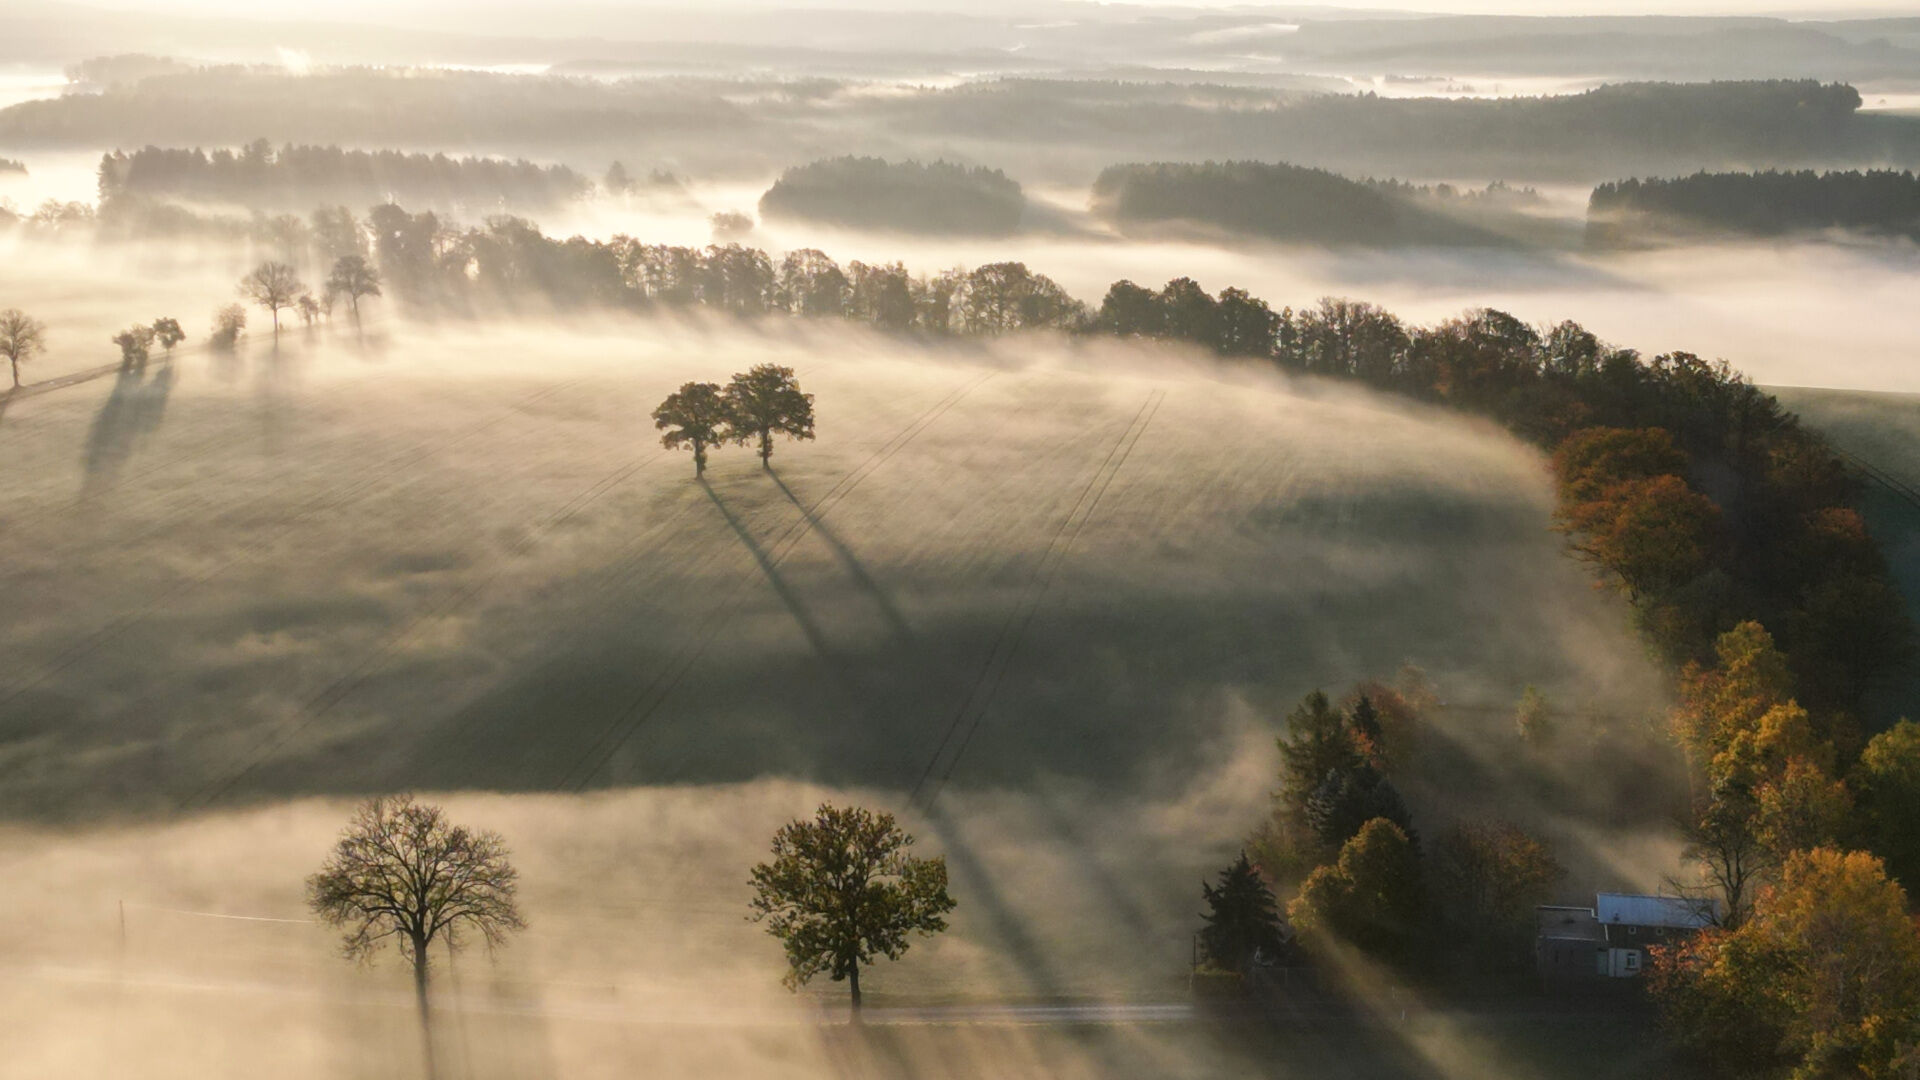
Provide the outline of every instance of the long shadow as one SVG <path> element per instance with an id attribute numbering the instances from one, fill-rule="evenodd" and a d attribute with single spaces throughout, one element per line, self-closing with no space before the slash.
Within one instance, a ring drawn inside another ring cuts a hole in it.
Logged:
<path id="1" fill-rule="evenodd" d="M 110 485 L 131 458 L 139 441 L 161 425 L 175 376 L 173 365 L 164 363 L 150 381 L 144 369 L 128 368 L 118 373 L 113 387 L 90 428 L 84 454 L 85 475 L 82 494 L 88 494 L 101 487 Z"/>
<path id="2" fill-rule="evenodd" d="M 845 676 L 844 665 L 834 652 L 811 613 L 779 572 L 771 557 L 718 495 L 703 476 L 698 482 L 703 491 L 753 558 L 768 582 L 801 629 L 816 654 L 833 666 L 838 674 Z"/>
<path id="3" fill-rule="evenodd" d="M 875 581 L 864 565 L 845 543 L 791 491 L 777 472 L 769 468 L 769 474 L 784 495 L 805 517 L 814 534 L 820 537 L 833 551 L 847 573 L 873 600 L 896 637 L 907 643 L 914 641 L 914 633 L 888 593 Z"/>
<path id="4" fill-rule="evenodd" d="M 939 850 L 956 873 L 957 884 L 967 900 L 985 913 L 988 932 L 998 938 L 1037 994 L 1051 999 L 1062 996 L 1063 988 L 1036 938 L 1021 916 L 1009 906 L 987 869 L 974 854 L 955 823 L 937 802 L 925 810 L 925 816 L 939 839 Z"/>

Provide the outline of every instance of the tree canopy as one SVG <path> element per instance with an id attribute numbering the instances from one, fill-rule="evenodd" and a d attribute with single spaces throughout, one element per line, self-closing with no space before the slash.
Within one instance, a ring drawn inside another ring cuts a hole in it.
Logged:
<path id="1" fill-rule="evenodd" d="M 724 392 L 732 437 L 743 446 L 755 441 L 764 466 L 769 466 L 776 434 L 796 440 L 814 439 L 813 395 L 801 391 L 793 369 L 771 364 L 762 364 L 734 376 Z"/>
<path id="2" fill-rule="evenodd" d="M 724 442 L 729 437 L 730 407 L 719 384 L 689 382 L 665 399 L 652 415 L 657 428 L 665 432 L 661 440 L 664 447 L 672 450 L 687 445 L 693 452 L 697 477 L 703 475 L 707 462 L 707 448 Z"/>
<path id="3" fill-rule="evenodd" d="M 822 972 L 849 983 L 854 1010 L 861 1008 L 860 970 L 880 956 L 896 960 L 908 950 L 913 935 L 927 936 L 947 929 L 946 915 L 956 905 L 947 892 L 947 868 L 943 857 L 921 858 L 908 853 L 915 839 L 900 829 L 890 813 L 822 804 L 812 820 L 791 821 L 774 835 L 770 861 L 756 865 L 751 872 L 753 918 L 783 943 L 790 964 L 785 983 L 794 990 Z"/>

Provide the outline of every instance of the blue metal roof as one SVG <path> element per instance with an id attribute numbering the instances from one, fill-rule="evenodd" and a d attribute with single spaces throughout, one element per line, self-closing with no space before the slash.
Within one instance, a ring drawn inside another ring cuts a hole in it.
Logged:
<path id="1" fill-rule="evenodd" d="M 1713 924 L 1718 912 L 1717 900 L 1613 893 L 1599 893 L 1596 897 L 1596 913 L 1600 923 L 1692 929 L 1699 929 Z"/>

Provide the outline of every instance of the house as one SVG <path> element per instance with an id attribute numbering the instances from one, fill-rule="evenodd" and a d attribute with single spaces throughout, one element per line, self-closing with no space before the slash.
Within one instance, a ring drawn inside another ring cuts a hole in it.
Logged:
<path id="1" fill-rule="evenodd" d="M 1611 978 L 1633 978 L 1645 970 L 1651 946 L 1674 944 L 1718 921 L 1718 901 L 1692 898 L 1600 892 L 1593 908 L 1547 905 L 1536 908 L 1536 970 L 1544 981 L 1561 984 Z"/>

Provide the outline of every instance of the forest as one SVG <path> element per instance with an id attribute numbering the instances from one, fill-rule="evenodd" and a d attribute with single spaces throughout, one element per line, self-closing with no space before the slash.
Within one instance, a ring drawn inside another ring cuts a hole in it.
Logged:
<path id="1" fill-rule="evenodd" d="M 443 210 L 465 207 L 487 210 L 503 208 L 549 209 L 592 191 L 592 181 L 563 165 L 540 166 L 527 161 L 391 151 L 348 150 L 335 146 L 284 145 L 276 149 L 264 139 L 256 139 L 237 150 L 166 149 L 148 146 L 130 153 L 115 151 L 102 160 L 99 193 L 104 202 L 126 197 L 226 205 L 273 211 L 304 210 L 315 205 L 396 200 Z"/>
<path id="2" fill-rule="evenodd" d="M 1512 210 L 1528 203 L 1530 193 L 1499 184 L 1463 193 L 1448 185 L 1419 186 L 1393 181 L 1352 180 L 1327 171 L 1279 163 L 1231 162 L 1126 164 L 1109 167 L 1096 179 L 1092 194 L 1095 212 L 1125 229 L 1199 226 L 1232 236 L 1250 236 L 1285 242 L 1333 245 L 1501 245 L 1527 229 L 1527 221 Z"/>
<path id="3" fill-rule="evenodd" d="M 1715 236 L 1773 237 L 1830 230 L 1920 240 L 1920 178 L 1910 171 L 1770 171 L 1740 173 L 1700 173 L 1671 179 L 1631 179 L 1598 186 L 1589 202 L 1588 238 L 1595 245 L 1643 244 Z"/>
<path id="4" fill-rule="evenodd" d="M 927 234 L 1004 235 L 1017 231 L 1026 204 L 1020 185 L 1000 171 L 945 162 L 896 162 L 847 156 L 786 169 L 759 201 L 761 216 L 772 219 L 798 219 L 876 230 Z"/>

